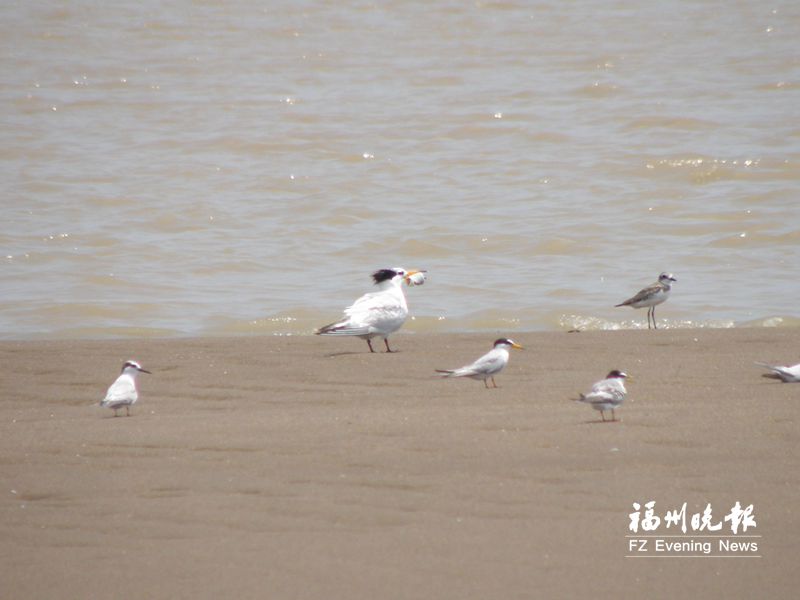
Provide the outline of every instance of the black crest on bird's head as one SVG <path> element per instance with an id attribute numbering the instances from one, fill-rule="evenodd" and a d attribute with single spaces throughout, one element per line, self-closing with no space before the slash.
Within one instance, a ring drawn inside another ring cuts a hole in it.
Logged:
<path id="1" fill-rule="evenodd" d="M 625 378 L 628 376 L 625 373 L 615 369 L 615 370 L 610 371 L 606 377 L 607 379 L 610 378 Z"/>
<path id="2" fill-rule="evenodd" d="M 507 338 L 499 338 L 493 344 L 495 347 L 499 345 L 507 345 L 511 346 L 515 343 L 511 340 Z"/>
<path id="3" fill-rule="evenodd" d="M 394 277 L 398 275 L 397 271 L 393 269 L 381 269 L 371 274 L 375 284 L 379 284 L 379 283 L 393 279 Z"/>

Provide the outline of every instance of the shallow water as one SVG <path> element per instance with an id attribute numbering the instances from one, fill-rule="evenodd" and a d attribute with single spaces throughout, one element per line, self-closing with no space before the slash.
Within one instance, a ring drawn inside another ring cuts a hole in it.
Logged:
<path id="1" fill-rule="evenodd" d="M 627 328 L 645 326 L 645 312 L 613 307 L 667 270 L 679 278 L 671 299 L 656 312 L 664 327 L 798 326 L 800 146 L 799 4 L 661 2 L 654 6 L 588 1 L 572 7 L 555 2 L 438 3 L 146 2 L 123 6 L 89 0 L 57 5 L 47 2 L 6 3 L 0 10 L 2 137 L 3 220 L 0 224 L 0 338 L 302 334 L 339 317 L 342 308 L 370 287 L 369 272 L 387 265 L 429 269 L 429 283 L 409 291 L 413 331 Z"/>

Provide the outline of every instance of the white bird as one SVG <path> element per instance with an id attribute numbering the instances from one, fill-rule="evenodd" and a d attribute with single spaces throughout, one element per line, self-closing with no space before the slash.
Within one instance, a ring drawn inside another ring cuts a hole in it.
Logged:
<path id="1" fill-rule="evenodd" d="M 130 360 L 123 363 L 122 372 L 116 380 L 108 389 L 106 396 L 100 403 L 100 407 L 107 407 L 114 410 L 114 417 L 118 416 L 118 410 L 124 406 L 126 409 L 126 414 L 130 416 L 129 407 L 138 401 L 137 378 L 139 373 L 151 373 L 143 368 L 135 361 Z"/>
<path id="2" fill-rule="evenodd" d="M 648 329 L 650 329 L 650 319 L 652 319 L 653 328 L 657 328 L 655 316 L 655 306 L 667 300 L 671 291 L 671 283 L 678 281 L 671 273 L 662 272 L 655 283 L 641 290 L 634 296 L 615 306 L 631 306 L 636 309 L 644 307 L 648 307 Z"/>
<path id="3" fill-rule="evenodd" d="M 457 369 L 449 370 L 436 370 L 436 372 L 441 374 L 445 377 L 467 377 L 478 380 L 483 380 L 486 388 L 489 388 L 487 380 L 491 378 L 494 388 L 498 387 L 495 381 L 494 376 L 502 371 L 509 361 L 509 348 L 523 349 L 523 347 L 512 340 L 505 338 L 501 338 L 494 341 L 494 348 L 471 364 Z"/>
<path id="4" fill-rule="evenodd" d="M 624 380 L 628 375 L 618 370 L 611 370 L 604 380 L 599 381 L 593 385 L 591 391 L 587 394 L 580 394 L 577 401 L 584 402 L 590 405 L 596 410 L 600 411 L 602 420 L 605 422 L 605 411 L 610 409 L 612 413 L 612 421 L 616 421 L 614 409 L 621 405 L 625 398 L 627 392 L 624 384 Z"/>
<path id="5" fill-rule="evenodd" d="M 762 375 L 765 377 L 779 379 L 784 382 L 788 383 L 795 382 L 800 382 L 800 363 L 792 366 L 775 366 L 760 362 L 756 362 L 756 364 L 766 368 L 773 372 Z"/>
<path id="6" fill-rule="evenodd" d="M 365 294 L 356 300 L 352 305 L 345 309 L 343 319 L 320 328 L 315 334 L 326 335 L 356 336 L 367 341 L 370 352 L 374 352 L 371 340 L 376 337 L 383 338 L 387 352 L 391 352 L 388 341 L 388 336 L 401 328 L 409 313 L 405 294 L 402 288 L 403 281 L 410 285 L 417 282 L 411 278 L 422 271 L 407 271 L 403 268 L 379 269 L 372 276 L 378 291 Z"/>

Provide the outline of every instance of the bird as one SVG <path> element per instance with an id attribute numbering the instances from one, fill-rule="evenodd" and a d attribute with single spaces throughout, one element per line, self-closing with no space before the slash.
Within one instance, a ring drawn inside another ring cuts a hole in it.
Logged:
<path id="1" fill-rule="evenodd" d="M 315 332 L 318 335 L 355 336 L 367 341 L 370 352 L 374 352 L 372 338 L 383 338 L 388 354 L 392 352 L 388 340 L 389 335 L 400 329 L 406 320 L 409 313 L 405 294 L 402 288 L 403 281 L 408 285 L 417 284 L 417 274 L 426 272 L 414 270 L 408 271 L 401 267 L 379 269 L 372 274 L 374 284 L 378 286 L 377 291 L 364 294 L 344 310 L 344 318 L 338 321 L 322 327 Z"/>
<path id="2" fill-rule="evenodd" d="M 786 383 L 800 382 L 800 363 L 792 366 L 775 366 L 759 362 L 754 363 L 768 369 L 772 372 L 763 375 L 763 377 L 778 379 Z"/>
<path id="3" fill-rule="evenodd" d="M 678 281 L 671 273 L 663 272 L 659 275 L 658 281 L 647 287 L 641 290 L 634 296 L 615 306 L 615 307 L 626 306 L 631 306 L 636 309 L 644 307 L 648 307 L 648 329 L 650 329 L 650 319 L 652 318 L 653 328 L 657 329 L 655 317 L 655 306 L 667 300 L 671 291 L 671 283 Z"/>
<path id="4" fill-rule="evenodd" d="M 521 345 L 508 338 L 498 338 L 493 345 L 493 349 L 472 363 L 457 369 L 449 370 L 437 370 L 435 371 L 445 377 L 467 377 L 478 380 L 483 380 L 486 388 L 489 389 L 488 379 L 491 379 L 494 387 L 498 387 L 495 381 L 494 376 L 500 373 L 508 363 L 509 359 L 509 348 L 524 349 Z"/>
<path id="5" fill-rule="evenodd" d="M 108 389 L 106 396 L 100 403 L 100 407 L 107 407 L 114 410 L 114 417 L 118 416 L 118 410 L 124 406 L 125 407 L 127 416 L 130 416 L 130 406 L 134 404 L 138 400 L 137 377 L 139 373 L 144 373 L 151 374 L 151 372 L 142 368 L 140 364 L 132 360 L 128 360 L 123 364 L 121 373 L 115 381 Z"/>
<path id="6" fill-rule="evenodd" d="M 610 409 L 612 413 L 612 417 L 611 421 L 616 421 L 615 414 L 615 408 L 620 406 L 624 400 L 627 392 L 624 383 L 624 379 L 628 377 L 626 373 L 618 370 L 612 370 L 607 374 L 606 378 L 595 383 L 589 393 L 585 394 L 580 394 L 576 401 L 584 402 L 592 406 L 592 408 L 601 412 L 602 421 L 605 422 L 605 411 Z"/>

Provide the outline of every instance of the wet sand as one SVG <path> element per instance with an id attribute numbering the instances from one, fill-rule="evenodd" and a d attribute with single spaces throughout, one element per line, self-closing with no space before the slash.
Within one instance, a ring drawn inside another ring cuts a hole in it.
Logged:
<path id="1" fill-rule="evenodd" d="M 432 369 L 462 366 L 489 349 L 494 337 L 485 334 L 397 335 L 392 340 L 396 354 L 369 354 L 361 340 L 300 337 L 94 341 L 1 342 L 0 405 L 0 547 L 3 598 L 352 598 L 704 597 L 795 597 L 800 526 L 796 495 L 800 485 L 800 386 L 766 379 L 752 361 L 799 362 L 798 329 L 757 329 L 515 334 L 526 350 L 514 353 L 495 390 L 473 380 L 440 380 Z M 754 505 L 760 558 L 628 558 L 628 517 L 633 502 L 656 501 L 656 515 L 687 502 L 690 513 L 700 511 L 710 502 L 718 522 L 736 501 Z M 569 401 L 614 367 L 634 375 L 617 423 L 602 423 L 590 407 Z M 136 358 L 154 374 L 141 376 L 141 398 L 128 419 L 96 406 L 125 359 Z"/>

